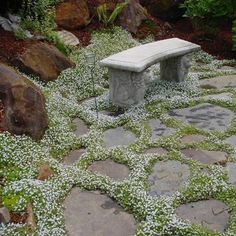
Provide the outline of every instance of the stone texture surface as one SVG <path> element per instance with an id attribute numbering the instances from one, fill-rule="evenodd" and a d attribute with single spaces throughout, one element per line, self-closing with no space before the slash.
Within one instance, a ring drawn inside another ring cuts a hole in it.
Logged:
<path id="1" fill-rule="evenodd" d="M 163 155 L 167 153 L 167 150 L 163 148 L 149 148 L 151 149 L 147 149 L 144 153 L 146 154 L 150 154 Z"/>
<path id="2" fill-rule="evenodd" d="M 162 124 L 160 120 L 156 119 L 150 119 L 148 122 L 149 126 L 151 127 L 152 137 L 151 136 L 152 140 L 152 141 L 156 141 L 162 137 L 165 137 L 170 135 L 174 133 L 174 129 L 173 128 L 169 128 L 167 127 L 163 124 Z"/>
<path id="3" fill-rule="evenodd" d="M 74 150 L 69 153 L 65 158 L 63 164 L 67 165 L 71 165 L 79 161 L 80 157 L 85 153 L 86 153 L 86 149 L 81 148 L 83 149 Z"/>
<path id="4" fill-rule="evenodd" d="M 75 128 L 74 134 L 75 132 L 76 136 L 80 137 L 87 134 L 89 132 L 89 128 L 87 126 L 84 121 L 78 118 L 77 118 L 72 121 L 72 122 Z"/>
<path id="5" fill-rule="evenodd" d="M 149 191 L 150 195 L 154 196 L 165 195 L 170 195 L 172 194 L 183 187 L 185 183 L 188 179 L 190 173 L 188 165 L 183 164 L 177 161 L 159 161 L 154 165 L 152 173 L 149 177 L 148 181 L 150 186 L 150 190 Z"/>
<path id="6" fill-rule="evenodd" d="M 127 146 L 136 141 L 136 136 L 131 132 L 126 130 L 122 127 L 118 127 L 118 128 L 106 130 L 104 133 L 104 138 L 103 138 L 106 148 L 108 148 L 118 146 Z"/>
<path id="7" fill-rule="evenodd" d="M 184 219 L 188 220 L 193 224 L 200 225 L 216 231 L 222 232 L 226 229 L 228 221 L 229 221 L 229 210 L 227 206 L 223 202 L 215 200 L 206 200 L 202 201 L 194 202 L 187 204 L 183 205 L 177 208 L 176 213 L 178 216 Z"/>
<path id="8" fill-rule="evenodd" d="M 228 101 L 232 101 L 232 96 L 234 96 L 230 93 L 222 93 L 220 94 L 210 95 L 202 97 L 203 99 L 208 100 L 217 100 Z"/>
<path id="9" fill-rule="evenodd" d="M 8 131 L 13 134 L 20 135 L 25 134 L 31 136 L 33 139 L 37 140 L 41 139 L 44 133 L 48 126 L 48 118 L 45 103 L 45 99 L 40 89 L 30 81 L 16 72 L 16 71 L 9 67 L 3 64 L 0 64 L 0 98 L 4 105 L 4 118 L 2 126 Z"/>
<path id="10" fill-rule="evenodd" d="M 119 180 L 123 180 L 126 178 L 128 178 L 130 171 L 128 167 L 122 164 L 117 163 L 111 160 L 108 159 L 104 161 L 96 161 L 91 164 L 87 169 L 93 172 L 96 172 L 100 174 L 108 176 L 113 179 L 119 181 Z"/>
<path id="11" fill-rule="evenodd" d="M 38 175 L 37 179 L 40 180 L 44 181 L 45 180 L 46 180 L 54 174 L 54 172 L 51 167 L 47 164 L 42 164 L 44 165 L 39 166 L 38 171 Z"/>
<path id="12" fill-rule="evenodd" d="M 70 46 L 76 46 L 80 44 L 78 43 L 80 43 L 78 38 L 73 34 L 71 32 L 64 30 L 60 30 L 62 31 L 58 31 L 57 34 L 60 40 L 63 41 L 64 44 Z"/>
<path id="13" fill-rule="evenodd" d="M 190 55 L 188 55 L 184 56 L 174 57 L 167 60 L 162 61 L 160 64 L 160 76 L 161 80 L 173 81 L 178 82 L 184 81 L 187 78 L 190 66 L 191 66 L 191 59 Z"/>
<path id="14" fill-rule="evenodd" d="M 224 140 L 224 142 L 230 145 L 234 148 L 236 149 L 236 135 L 234 135 Z"/>
<path id="15" fill-rule="evenodd" d="M 104 195 L 99 192 L 90 192 L 86 191 L 82 192 L 79 188 L 74 188 L 66 199 L 65 202 L 65 223 L 67 231 L 69 236 L 89 236 L 93 235 L 100 236 L 133 236 L 135 233 L 137 227 L 136 222 L 133 216 L 123 211 L 123 210 L 120 206 L 105 195 Z"/>
<path id="16" fill-rule="evenodd" d="M 193 107 L 181 109 L 177 109 L 170 112 L 169 111 L 169 115 L 180 120 L 184 122 L 186 122 L 199 128 L 210 131 L 218 130 L 219 131 L 224 131 L 230 126 L 231 122 L 234 117 L 234 113 L 231 111 L 225 108 L 213 105 L 208 103 L 204 103 Z"/>
<path id="17" fill-rule="evenodd" d="M 5 224 L 10 222 L 10 215 L 9 210 L 5 207 L 1 207 L 0 210 L 0 225 L 1 223 Z"/>
<path id="18" fill-rule="evenodd" d="M 191 159 L 196 160 L 204 164 L 225 164 L 227 161 L 227 153 L 218 151 L 197 150 L 195 149 L 184 149 L 180 151 L 186 156 L 186 157 Z"/>
<path id="19" fill-rule="evenodd" d="M 82 27 L 87 25 L 90 21 L 89 17 L 90 17 L 88 6 L 86 1 L 84 0 L 68 0 L 70 1 L 63 2 L 57 5 L 56 10 L 56 21 L 57 25 L 65 29 L 72 30 L 74 30 Z"/>
<path id="20" fill-rule="evenodd" d="M 147 19 L 147 17 L 146 10 L 140 5 L 139 0 L 129 0 L 127 5 L 126 5 L 122 11 L 118 16 L 119 25 L 120 25 L 129 32 L 136 33 L 143 20 Z M 120 1 L 123 2 L 123 0 Z"/>
<path id="21" fill-rule="evenodd" d="M 236 187 L 236 163 L 228 162 L 227 164 L 227 168 L 229 183 L 230 183 Z"/>
<path id="22" fill-rule="evenodd" d="M 221 89 L 227 87 L 231 87 L 235 88 L 236 86 L 236 75 L 230 75 L 228 76 L 221 76 L 210 79 L 200 80 L 200 84 L 202 88 L 211 89 Z"/>
<path id="23" fill-rule="evenodd" d="M 20 69 L 21 71 L 38 76 L 42 80 L 46 82 L 51 81 L 56 79 L 62 71 L 66 69 L 74 66 L 74 64 L 63 54 L 55 47 L 46 43 L 40 42 L 35 42 L 37 43 L 30 44 L 22 54 L 16 56 L 12 59 L 12 63 Z"/>
<path id="24" fill-rule="evenodd" d="M 181 143 L 184 144 L 191 144 L 196 142 L 200 142 L 204 140 L 205 138 L 207 138 L 202 135 L 188 135 L 181 138 Z"/>

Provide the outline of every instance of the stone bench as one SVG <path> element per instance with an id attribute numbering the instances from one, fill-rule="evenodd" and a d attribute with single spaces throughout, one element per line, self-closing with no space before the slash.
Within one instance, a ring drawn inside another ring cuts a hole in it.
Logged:
<path id="1" fill-rule="evenodd" d="M 111 56 L 100 61 L 100 65 L 104 67 L 108 67 L 109 79 L 110 86 L 109 91 L 110 100 L 116 105 L 120 107 L 128 107 L 143 101 L 146 89 L 145 82 L 145 70 L 152 65 L 160 62 L 161 76 L 160 76 L 162 80 L 166 80 L 179 82 L 184 80 L 187 76 L 190 65 L 190 58 L 187 54 L 200 50 L 200 46 L 177 38 L 173 38 L 145 44 L 140 46 L 134 47 Z"/>

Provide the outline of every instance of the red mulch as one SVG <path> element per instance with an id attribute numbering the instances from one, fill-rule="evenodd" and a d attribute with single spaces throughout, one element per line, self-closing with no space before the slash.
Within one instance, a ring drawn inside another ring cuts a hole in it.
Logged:
<path id="1" fill-rule="evenodd" d="M 11 222 L 16 224 L 20 223 L 18 224 L 25 224 L 28 216 L 29 215 L 25 212 L 20 213 L 10 212 L 10 214 Z"/>

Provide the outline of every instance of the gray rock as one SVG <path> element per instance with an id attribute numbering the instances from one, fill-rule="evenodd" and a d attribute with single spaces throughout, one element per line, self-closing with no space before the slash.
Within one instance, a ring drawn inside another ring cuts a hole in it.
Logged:
<path id="1" fill-rule="evenodd" d="M 150 154 L 163 155 L 167 153 L 167 150 L 163 148 L 149 148 L 151 149 L 147 149 L 144 153 L 146 154 Z"/>
<path id="2" fill-rule="evenodd" d="M 202 201 L 194 202 L 187 204 L 183 205 L 177 208 L 176 213 L 177 215 L 183 219 L 188 220 L 193 224 L 200 225 L 207 228 L 221 232 L 224 232 L 228 223 L 230 215 L 229 214 L 229 208 L 223 202 L 215 200 L 206 200 Z"/>
<path id="3" fill-rule="evenodd" d="M 98 172 L 99 174 L 106 175 L 115 180 L 123 180 L 128 177 L 130 172 L 128 167 L 124 165 L 120 164 L 108 159 L 109 160 L 101 161 L 96 161 L 91 164 L 87 169 L 93 172 Z"/>
<path id="4" fill-rule="evenodd" d="M 74 150 L 69 153 L 70 154 L 66 156 L 64 160 L 63 164 L 67 165 L 71 165 L 79 161 L 80 157 L 85 153 L 86 153 L 86 149 L 81 149 L 77 150 Z"/>
<path id="5" fill-rule="evenodd" d="M 68 31 L 64 30 L 60 31 L 58 31 L 57 34 L 60 40 L 66 45 L 71 46 L 76 46 L 80 44 L 78 43 L 80 43 L 78 38 L 75 35 Z"/>
<path id="6" fill-rule="evenodd" d="M 87 134 L 89 131 L 88 127 L 87 126 L 84 121 L 78 118 L 77 118 L 72 121 L 72 122 L 75 127 L 75 129 L 74 133 L 75 133 L 77 137 L 80 137 Z"/>
<path id="7" fill-rule="evenodd" d="M 222 164 L 224 165 L 227 161 L 227 153 L 218 151 L 197 150 L 195 150 L 197 149 L 184 149 L 180 151 L 188 158 L 199 161 L 200 162 L 203 164 Z"/>
<path id="8" fill-rule="evenodd" d="M 191 144 L 196 142 L 200 142 L 204 140 L 205 138 L 207 138 L 202 135 L 188 135 L 181 138 L 181 143 L 184 144 Z"/>
<path id="9" fill-rule="evenodd" d="M 137 227 L 137 223 L 132 215 L 125 212 L 123 210 L 120 206 L 105 195 L 104 195 L 99 192 L 90 192 L 86 191 L 82 192 L 79 188 L 74 188 L 66 199 L 65 202 L 65 223 L 67 231 L 69 236 L 124 236 L 133 236 L 135 233 Z"/>
<path id="10" fill-rule="evenodd" d="M 228 162 L 227 165 L 227 170 L 228 174 L 229 182 L 230 183 L 236 187 L 236 163 Z"/>
<path id="11" fill-rule="evenodd" d="M 5 224 L 10 222 L 10 215 L 9 210 L 5 207 L 1 207 L 0 210 L 0 224 L 3 223 Z"/>
<path id="12" fill-rule="evenodd" d="M 232 87 L 235 88 L 236 86 L 236 75 L 231 75 L 227 76 L 221 76 L 209 79 L 202 80 L 200 81 L 200 85 L 202 88 L 211 89 L 220 89 L 228 87 Z"/>
<path id="13" fill-rule="evenodd" d="M 170 135 L 174 133 L 174 129 L 173 128 L 169 128 L 167 127 L 163 124 L 162 124 L 160 120 L 156 119 L 150 119 L 148 122 L 149 126 L 151 127 L 152 135 L 152 141 L 156 141 L 162 137 L 165 137 Z"/>
<path id="14" fill-rule="evenodd" d="M 153 168 L 152 174 L 150 175 L 148 180 L 150 187 L 149 193 L 153 196 L 166 195 L 170 195 L 172 194 L 183 187 L 189 176 L 190 175 L 189 166 L 185 164 L 183 164 L 177 161 L 158 161 Z"/>
<path id="15" fill-rule="evenodd" d="M 230 137 L 225 140 L 224 142 L 230 145 L 234 148 L 236 149 L 236 135 L 234 135 Z"/>
<path id="16" fill-rule="evenodd" d="M 134 134 L 132 132 L 128 131 L 127 131 L 122 127 L 116 127 L 118 128 L 106 130 L 104 133 L 104 138 L 103 138 L 106 148 L 109 148 L 117 146 L 127 146 L 134 142 L 135 142 L 136 138 Z"/>
<path id="17" fill-rule="evenodd" d="M 213 105 L 208 103 L 204 103 L 193 107 L 181 109 L 177 109 L 170 112 L 169 111 L 169 115 L 182 121 L 208 131 L 212 131 L 216 130 L 220 131 L 224 131 L 230 126 L 231 122 L 234 117 L 234 113 L 231 111 L 225 108 L 218 106 Z"/>
<path id="18" fill-rule="evenodd" d="M 202 97 L 204 100 L 214 100 L 212 101 L 216 100 L 227 101 L 232 101 L 232 96 L 234 96 L 230 93 L 220 93 L 222 94 L 218 94 L 210 95 Z"/>

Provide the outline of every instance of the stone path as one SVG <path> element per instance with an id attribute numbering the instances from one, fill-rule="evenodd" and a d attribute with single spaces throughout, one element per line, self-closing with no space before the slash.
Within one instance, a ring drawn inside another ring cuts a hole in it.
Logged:
<path id="1" fill-rule="evenodd" d="M 181 143 L 184 144 L 192 144 L 196 142 L 200 142 L 204 140 L 205 138 L 207 138 L 202 135 L 188 135 L 181 138 Z"/>
<path id="2" fill-rule="evenodd" d="M 221 89 L 227 87 L 231 87 L 235 88 L 236 86 L 236 75 L 230 75 L 228 76 L 221 76 L 209 79 L 201 80 L 200 83 L 202 88 L 211 89 Z"/>
<path id="3" fill-rule="evenodd" d="M 88 134 L 89 130 L 88 126 L 86 125 L 84 121 L 78 118 L 77 118 L 72 121 L 72 122 L 75 128 L 74 134 L 75 132 L 76 136 L 80 137 L 84 135 Z"/>
<path id="4" fill-rule="evenodd" d="M 125 212 L 120 206 L 105 195 L 98 192 L 81 191 L 79 188 L 73 188 L 71 192 L 68 196 L 65 201 L 65 222 L 67 231 L 69 236 L 124 236 L 133 236 L 135 233 L 137 227 L 137 223 L 132 215 Z"/>
<path id="5" fill-rule="evenodd" d="M 126 178 L 128 178 L 130 171 L 128 167 L 124 165 L 120 164 L 108 159 L 109 160 L 101 161 L 96 161 L 89 166 L 88 169 L 89 170 L 93 172 L 96 172 L 100 174 L 108 176 L 113 179 L 116 180 L 122 180 Z"/>
<path id="6" fill-rule="evenodd" d="M 196 126 L 196 127 L 210 131 L 218 130 L 219 131 L 224 131 L 230 126 L 231 122 L 234 117 L 234 113 L 228 109 L 210 104 L 209 103 L 205 103 L 190 108 L 178 109 L 174 110 L 169 113 L 169 115 L 184 122 L 187 122 L 188 124 Z"/>
<path id="7" fill-rule="evenodd" d="M 214 200 L 206 200 L 204 201 L 200 201 L 187 204 L 181 206 L 177 208 L 176 213 L 178 216 L 189 221 L 193 224 L 202 225 L 200 226 L 206 227 L 210 229 L 215 230 L 220 232 L 224 232 L 229 220 L 229 208 L 225 204 L 220 201 Z"/>
<path id="8" fill-rule="evenodd" d="M 79 161 L 81 156 L 85 153 L 86 153 L 86 149 L 82 148 L 82 149 L 71 151 L 65 158 L 63 163 L 66 165 L 71 165 Z"/>

